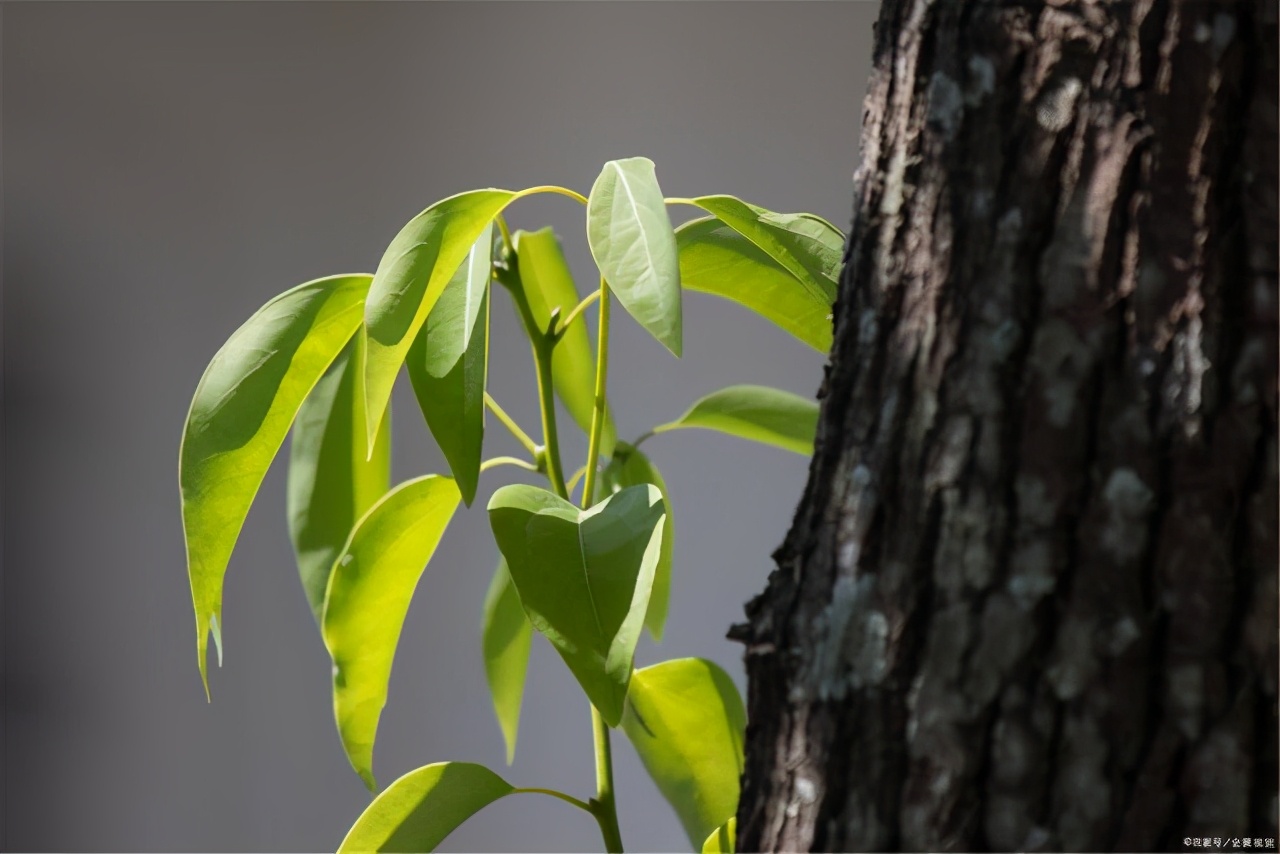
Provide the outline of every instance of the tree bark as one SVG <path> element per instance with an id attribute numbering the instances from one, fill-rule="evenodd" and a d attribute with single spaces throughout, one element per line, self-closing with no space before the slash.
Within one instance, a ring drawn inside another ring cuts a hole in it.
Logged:
<path id="1" fill-rule="evenodd" d="M 864 121 L 862 157 L 810 480 L 768 586 L 729 635 L 746 643 L 750 720 L 739 824 L 739 850 L 1184 850 L 1185 837 L 1277 837 L 1277 17 L 1275 0 L 1136 0 L 1132 2 L 884 0 Z"/>

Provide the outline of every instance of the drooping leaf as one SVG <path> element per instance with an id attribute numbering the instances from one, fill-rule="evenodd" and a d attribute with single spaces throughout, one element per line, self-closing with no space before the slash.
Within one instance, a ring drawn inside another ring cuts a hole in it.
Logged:
<path id="1" fill-rule="evenodd" d="M 609 726 L 618 725 L 631 674 L 634 651 L 646 612 L 660 551 L 664 514 L 661 492 L 651 484 L 625 489 L 583 511 L 544 489 L 518 483 L 496 490 L 488 505 L 491 525 L 523 607 L 533 626 L 551 641 Z"/>
<path id="2" fill-rule="evenodd" d="M 367 852 L 430 852 L 461 824 L 486 806 L 516 790 L 495 773 L 478 764 L 459 762 L 444 762 L 421 767 L 398 779 L 375 799 L 351 828 L 338 850 L 340 854 L 363 854 Z"/>
<path id="3" fill-rule="evenodd" d="M 674 520 L 665 482 L 657 469 L 641 451 L 626 443 L 618 443 L 608 466 L 601 472 L 599 497 L 604 497 L 626 488 L 643 484 L 653 484 L 661 491 L 665 516 L 659 560 L 655 572 L 651 596 L 645 618 L 645 624 L 656 641 L 662 638 L 670 597 L 674 532 Z"/>
<path id="4" fill-rule="evenodd" d="M 830 305 L 834 302 L 843 255 L 844 236 L 823 220 L 813 215 L 800 213 L 776 213 L 727 195 L 712 195 L 689 200 L 740 233 L 795 276 L 817 301 Z"/>
<path id="5" fill-rule="evenodd" d="M 476 242 L 504 207 L 520 195 L 506 190 L 488 189 L 461 193 L 436 203 L 408 222 L 389 245 L 380 262 L 369 290 L 364 319 L 368 340 L 365 389 L 369 446 L 373 446 L 374 432 L 380 424 L 402 362 L 435 303 Z"/>
<path id="6" fill-rule="evenodd" d="M 533 232 L 516 231 L 514 238 L 519 272 L 533 317 L 539 329 L 545 330 L 554 309 L 559 309 L 561 318 L 566 317 L 579 302 L 578 292 L 554 231 L 549 227 Z M 552 353 L 552 377 L 555 391 L 574 420 L 585 433 L 590 432 L 594 401 L 595 365 L 593 351 L 586 324 L 579 318 L 564 334 Z M 612 413 L 607 411 L 601 442 L 601 455 L 611 454 L 616 435 Z"/>
<path id="7" fill-rule="evenodd" d="M 742 701 L 729 675 L 716 665 L 703 659 L 688 658 L 664 662 L 635 672 L 629 692 L 622 727 L 660 791 L 676 811 L 693 846 L 701 846 L 706 837 L 736 814 L 739 795 L 739 780 L 743 767 L 743 745 L 746 717 Z"/>
<path id="8" fill-rule="evenodd" d="M 335 276 L 306 283 L 272 299 L 235 332 L 214 357 L 196 389 L 184 429 L 180 455 L 180 481 L 189 578 L 195 611 L 199 667 L 207 691 L 207 642 L 211 630 L 221 656 L 220 629 L 223 581 L 230 554 L 264 475 L 280 447 L 305 397 L 359 328 L 363 302 L 371 281 L 368 275 Z"/>
<path id="9" fill-rule="evenodd" d="M 292 430 L 288 476 L 287 507 L 290 533 L 305 594 L 319 626 L 330 571 L 352 528 L 369 507 L 388 490 L 390 474 L 390 418 L 384 420 L 371 458 L 366 459 L 363 393 L 363 358 L 358 334 L 350 341 L 301 405 Z"/>
<path id="10" fill-rule="evenodd" d="M 715 830 L 708 836 L 701 848 L 702 854 L 734 854 L 736 842 L 736 817 L 729 819 L 726 823 Z"/>
<path id="11" fill-rule="evenodd" d="M 488 286 L 491 273 L 492 225 L 487 225 L 454 275 L 447 284 L 407 354 L 406 366 L 414 392 L 428 425 L 448 463 L 466 504 L 471 505 L 477 488 L 484 433 L 484 399 L 487 371 L 488 341 Z"/>
<path id="12" fill-rule="evenodd" d="M 587 208 L 589 244 L 597 265 L 612 291 L 630 314 L 676 356 L 682 353 L 682 314 L 680 276 L 675 236 L 656 177 L 653 162 L 646 158 L 638 157 L 607 162 L 591 191 Z"/>
<path id="13" fill-rule="evenodd" d="M 358 521 L 334 567 L 328 586 L 322 620 L 323 637 L 334 664 L 334 703 L 338 730 L 350 763 L 372 791 L 375 787 L 371 763 L 379 718 L 386 701 L 388 684 L 397 643 L 414 590 L 458 504 L 461 494 L 452 478 L 430 475 L 403 482 L 385 495 Z"/>
<path id="14" fill-rule="evenodd" d="M 679 419 L 655 428 L 654 433 L 686 428 L 700 428 L 713 430 L 807 455 L 812 454 L 819 410 L 817 403 L 786 391 L 757 385 L 736 385 L 719 390 L 700 399 Z"/>
<path id="15" fill-rule="evenodd" d="M 709 293 L 735 301 L 765 318 L 818 351 L 830 352 L 833 334 L 832 318 L 833 300 L 819 298 L 788 270 L 740 233 L 713 216 L 686 223 L 676 230 L 682 286 L 687 290 Z"/>
<path id="16" fill-rule="evenodd" d="M 500 560 L 485 598 L 483 618 L 483 651 L 486 675 L 496 716 L 504 737 L 508 766 L 513 761 L 518 732 L 522 699 L 532 640 L 532 626 L 524 612 L 504 560 Z"/>

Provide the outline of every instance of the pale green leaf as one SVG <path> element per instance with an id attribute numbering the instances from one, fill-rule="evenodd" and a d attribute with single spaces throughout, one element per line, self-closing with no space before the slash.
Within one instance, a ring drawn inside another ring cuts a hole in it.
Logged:
<path id="1" fill-rule="evenodd" d="M 363 854 L 367 852 L 430 852 L 461 824 L 486 806 L 516 790 L 502 778 L 481 765 L 462 762 L 444 762 L 421 767 L 398 779 L 375 799 L 359 818 L 339 847 L 339 854 Z"/>
<path id="2" fill-rule="evenodd" d="M 492 225 L 485 227 L 464 261 L 441 294 L 406 356 L 406 365 L 412 387 L 428 425 L 448 463 L 466 504 L 474 501 L 481 461 L 484 427 L 484 399 L 487 371 L 489 314 L 488 305 L 492 249 Z"/>
<path id="3" fill-rule="evenodd" d="M 599 495 L 603 497 L 620 491 L 624 488 L 651 483 L 661 491 L 666 522 L 663 527 L 660 556 L 655 572 L 652 591 L 644 623 L 656 641 L 661 641 L 667 615 L 671 588 L 672 560 L 674 537 L 674 520 L 666 485 L 660 473 L 647 456 L 631 445 L 619 442 L 615 448 L 612 460 L 601 473 Z"/>
<path id="4" fill-rule="evenodd" d="M 736 385 L 719 390 L 700 399 L 679 419 L 655 428 L 654 433 L 686 428 L 699 428 L 713 430 L 807 455 L 813 452 L 819 408 L 817 403 L 786 391 L 757 385 Z"/>
<path id="5" fill-rule="evenodd" d="M 597 265 L 612 291 L 626 310 L 677 357 L 682 353 L 682 313 L 680 275 L 675 236 L 656 177 L 653 162 L 646 158 L 638 157 L 607 162 L 591 191 L 587 208 L 587 229 L 589 244 Z"/>
<path id="6" fill-rule="evenodd" d="M 486 596 L 483 613 L 483 651 L 486 675 L 496 716 L 504 737 L 508 766 L 513 761 L 517 738 L 522 700 L 532 638 L 532 627 L 524 612 L 504 560 L 500 560 Z"/>
<path id="7" fill-rule="evenodd" d="M 352 528 L 369 507 L 388 490 L 390 483 L 390 418 L 383 421 L 372 457 L 366 460 L 366 435 L 364 421 L 362 349 L 358 335 L 353 338 L 308 395 L 297 414 L 292 431 L 288 474 L 287 507 L 290 533 L 303 587 L 318 625 L 321 618 L 326 588 L 331 569 Z"/>
<path id="8" fill-rule="evenodd" d="M 686 223 L 676 230 L 682 285 L 687 290 L 709 293 L 735 301 L 765 318 L 818 351 L 825 353 L 831 350 L 833 300 L 818 297 L 788 270 L 740 233 L 715 217 L 708 217 Z"/>
<path id="9" fill-rule="evenodd" d="M 734 854 L 736 842 L 736 816 L 710 833 L 701 848 L 702 854 Z"/>
<path id="10" fill-rule="evenodd" d="M 385 495 L 357 523 L 334 566 L 327 590 L 322 622 L 323 636 L 334 665 L 334 704 L 338 730 L 350 763 L 372 791 L 376 787 L 371 766 L 379 717 L 385 702 L 396 647 L 413 592 L 461 498 L 453 479 L 431 474 L 401 484 Z"/>
<path id="11" fill-rule="evenodd" d="M 558 309 L 564 319 L 580 301 L 578 292 L 554 231 L 548 227 L 534 232 L 517 231 L 513 237 L 517 258 L 518 271 L 533 318 L 539 330 L 546 330 L 553 310 Z M 595 360 L 586 324 L 580 318 L 567 330 L 554 348 L 552 360 L 552 378 L 555 391 L 570 415 L 585 434 L 590 432 L 594 403 Z M 601 442 L 601 455 L 611 454 L 616 435 L 612 413 L 607 411 Z"/>
<path id="12" fill-rule="evenodd" d="M 609 726 L 618 725 L 631 674 L 634 650 L 642 628 L 660 552 L 664 513 L 661 492 L 651 484 L 622 490 L 584 511 L 544 489 L 518 483 L 497 490 L 487 506 L 495 538 L 505 559 L 523 607 L 533 626 L 551 641 Z"/>
<path id="13" fill-rule="evenodd" d="M 179 461 L 183 521 L 189 577 L 195 611 L 199 668 L 207 690 L 206 651 L 210 631 L 221 653 L 220 631 L 223 581 L 230 554 L 265 473 L 284 440 L 303 401 L 359 327 L 363 303 L 371 279 L 366 274 L 325 278 L 304 284 L 269 301 L 232 335 L 211 361 L 196 390 L 184 429 Z"/>
<path id="14" fill-rule="evenodd" d="M 480 236 L 509 202 L 520 195 L 507 190 L 487 189 L 458 194 L 432 205 L 405 225 L 389 245 L 377 268 L 365 308 L 365 326 L 368 338 L 365 390 L 369 447 L 373 445 L 375 429 L 380 425 L 399 369 L 429 313 Z"/>
<path id="15" fill-rule="evenodd" d="M 739 780 L 743 767 L 743 745 L 746 717 L 742 701 L 729 675 L 716 665 L 703 659 L 689 658 L 663 662 L 634 672 L 621 725 L 660 791 L 676 811 L 693 846 L 701 846 L 707 836 L 731 818 L 736 812 L 739 795 Z"/>
<path id="16" fill-rule="evenodd" d="M 727 195 L 712 195 L 689 200 L 736 230 L 794 275 L 817 301 L 830 305 L 834 302 L 843 256 L 844 237 L 840 232 L 820 218 L 809 214 L 795 213 L 776 213 Z"/>

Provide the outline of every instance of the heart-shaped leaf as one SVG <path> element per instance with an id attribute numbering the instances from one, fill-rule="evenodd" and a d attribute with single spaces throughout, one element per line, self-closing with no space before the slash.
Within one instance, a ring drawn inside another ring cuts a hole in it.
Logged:
<path id="1" fill-rule="evenodd" d="M 466 504 L 474 500 L 481 462 L 484 427 L 484 399 L 487 371 L 489 314 L 488 299 L 492 251 L 492 225 L 487 225 L 450 281 L 445 286 L 408 353 L 406 363 L 412 387 L 428 425 L 448 463 Z"/>
<path id="2" fill-rule="evenodd" d="M 796 213 L 776 213 L 727 195 L 712 195 L 689 200 L 740 233 L 796 277 L 816 301 L 829 305 L 834 302 L 843 256 L 844 236 L 821 218 L 808 214 Z"/>
<path id="3" fill-rule="evenodd" d="M 660 551 L 664 513 L 661 492 L 651 484 L 625 489 L 583 511 L 548 491 L 520 483 L 496 490 L 488 505 L 491 525 L 525 612 L 533 625 L 551 641 L 607 723 L 614 727 L 620 721 L 635 649 L 646 612 Z"/>
<path id="4" fill-rule="evenodd" d="M 546 330 L 553 310 L 559 309 L 561 318 L 566 317 L 579 302 L 579 295 L 559 242 L 553 230 L 549 227 L 533 232 L 516 231 L 514 238 L 519 274 L 537 329 Z M 586 324 L 580 319 L 565 331 L 553 350 L 552 363 L 552 378 L 555 391 L 574 420 L 585 433 L 590 433 L 594 402 L 595 362 Z M 616 436 L 612 414 L 607 412 L 601 440 L 601 455 L 611 454 Z"/>
<path id="5" fill-rule="evenodd" d="M 385 251 L 369 289 L 364 318 L 368 339 L 366 374 L 367 441 L 370 447 L 383 417 L 398 371 L 419 331 L 441 294 L 476 242 L 504 207 L 520 194 L 505 190 L 489 189 L 462 193 L 433 204 L 403 227 Z"/>
<path id="6" fill-rule="evenodd" d="M 363 397 L 363 358 L 358 335 L 353 338 L 305 399 L 293 424 L 288 475 L 287 506 L 290 533 L 304 590 L 319 626 L 330 571 L 352 528 L 369 507 L 388 490 L 390 474 L 390 418 L 383 421 L 372 457 L 366 460 L 366 438 Z"/>
<path id="7" fill-rule="evenodd" d="M 715 830 L 707 837 L 701 848 L 702 854 L 734 854 L 736 842 L 736 817 L 729 819 L 726 823 Z"/>
<path id="8" fill-rule="evenodd" d="M 739 232 L 715 217 L 707 217 L 686 223 L 676 230 L 682 286 L 687 290 L 709 293 L 735 301 L 765 318 L 818 351 L 825 353 L 830 351 L 833 337 L 832 312 L 833 300 L 818 297 L 794 275 Z"/>
<path id="9" fill-rule="evenodd" d="M 746 719 L 744 705 L 730 677 L 720 667 L 704 659 L 688 658 L 665 662 L 634 672 L 622 725 L 648 772 L 677 813 L 693 846 L 701 846 L 708 835 L 734 816 L 738 803 Z"/>
<path id="10" fill-rule="evenodd" d="M 505 561 L 500 560 L 485 599 L 483 615 L 483 651 L 486 675 L 496 715 L 504 737 L 508 766 L 513 761 L 517 738 L 522 699 L 532 639 L 532 627 L 522 608 L 518 594 L 511 580 Z"/>
<path id="11" fill-rule="evenodd" d="M 303 401 L 359 327 L 363 303 L 371 281 L 368 275 L 345 275 L 316 280 L 294 288 L 269 301 L 232 335 L 209 364 L 196 390 L 184 428 L 179 462 L 183 520 L 189 577 L 195 611 L 199 668 L 207 691 L 207 643 L 211 631 L 221 656 L 220 625 L 223 581 L 230 554 L 265 473 L 284 440 Z"/>
<path id="12" fill-rule="evenodd" d="M 645 618 L 645 624 L 656 641 L 662 638 L 670 597 L 674 535 L 674 521 L 665 483 L 660 473 L 647 456 L 633 446 L 619 442 L 614 451 L 612 460 L 601 473 L 599 496 L 607 496 L 626 488 L 643 484 L 653 484 L 661 491 L 665 516 L 659 561 L 655 571 L 653 586 Z"/>
<path id="13" fill-rule="evenodd" d="M 812 455 L 819 410 L 817 403 L 786 391 L 757 385 L 736 385 L 719 390 L 700 399 L 679 419 L 655 428 L 654 433 L 686 428 L 709 429 L 808 455 Z"/>
<path id="14" fill-rule="evenodd" d="M 323 637 L 334 664 L 334 706 L 339 733 L 350 763 L 372 791 L 376 786 L 372 771 L 372 756 L 379 718 L 385 702 L 395 651 L 412 594 L 458 504 L 461 494 L 452 478 L 430 474 L 401 484 L 381 498 L 357 524 L 334 566 L 327 590 L 322 622 Z"/>
<path id="15" fill-rule="evenodd" d="M 340 854 L 363 854 L 367 852 L 430 852 L 462 823 L 486 806 L 516 790 L 498 775 L 481 765 L 461 762 L 444 762 L 421 767 L 398 779 L 375 799 L 351 828 L 338 850 Z"/>
<path id="16" fill-rule="evenodd" d="M 587 231 L 590 248 L 597 265 L 617 299 L 637 321 L 676 356 L 682 353 L 682 316 L 680 274 L 675 236 L 651 159 L 639 157 L 607 162 L 591 191 L 587 208 Z"/>

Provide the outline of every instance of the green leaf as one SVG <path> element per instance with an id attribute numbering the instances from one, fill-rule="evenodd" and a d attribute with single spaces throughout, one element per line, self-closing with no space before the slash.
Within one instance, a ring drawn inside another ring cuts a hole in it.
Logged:
<path id="1" fill-rule="evenodd" d="M 518 483 L 496 490 L 488 505 L 491 526 L 525 611 L 534 627 L 549 638 L 609 726 L 618 725 L 631 674 L 634 651 L 642 626 L 659 557 L 664 513 L 660 490 L 650 485 L 628 488 L 583 511 L 544 489 Z"/>
<path id="2" fill-rule="evenodd" d="M 456 479 L 464 501 L 470 506 L 477 490 L 484 432 L 484 396 L 486 384 L 488 348 L 488 287 L 491 274 L 492 225 L 486 226 L 452 279 L 448 282 L 409 351 L 406 360 L 409 377 L 422 412 Z"/>
<path id="3" fill-rule="evenodd" d="M 818 351 L 826 353 L 831 349 L 833 334 L 833 299 L 819 298 L 788 270 L 741 234 L 714 216 L 687 222 L 676 230 L 682 286 L 687 290 L 709 293 L 735 301 L 765 318 Z"/>
<path id="4" fill-rule="evenodd" d="M 701 846 L 706 837 L 736 814 L 739 795 L 739 780 L 743 767 L 743 744 L 746 716 L 742 701 L 729 675 L 716 665 L 703 659 L 689 658 L 660 663 L 634 672 L 622 727 L 660 791 L 676 811 L 693 846 Z"/>
<path id="5" fill-rule="evenodd" d="M 390 418 L 383 421 L 372 457 L 366 460 L 366 433 L 364 423 L 363 384 L 363 361 L 359 337 L 355 335 L 301 405 L 292 430 L 288 475 L 287 504 L 289 528 L 303 587 L 318 625 L 321 621 L 325 592 L 332 567 L 356 522 L 390 486 Z"/>
<path id="6" fill-rule="evenodd" d="M 504 190 L 488 189 L 457 194 L 432 205 L 404 226 L 385 251 L 371 284 L 365 308 L 365 326 L 368 336 L 365 399 L 368 416 L 367 441 L 371 448 L 402 362 L 435 303 L 476 242 L 494 219 L 519 194 Z"/>
<path id="7" fill-rule="evenodd" d="M 612 291 L 630 314 L 676 356 L 682 353 L 682 317 L 680 275 L 675 237 L 651 159 L 639 157 L 607 162 L 591 191 L 587 208 L 587 229 L 589 244 L 597 265 Z"/>
<path id="8" fill-rule="evenodd" d="M 207 642 L 211 631 L 221 659 L 220 629 L 223 581 L 230 554 L 264 475 L 284 439 L 305 397 L 359 328 L 362 306 L 371 279 L 366 274 L 332 277 L 309 282 L 273 298 L 236 331 L 213 358 L 196 390 L 184 429 L 179 462 L 183 520 L 189 577 L 196 619 L 198 660 L 207 692 Z"/>
<path id="9" fill-rule="evenodd" d="M 655 572 L 651 596 L 645 618 L 645 624 L 656 641 L 662 638 L 670 598 L 674 528 L 672 510 L 665 483 L 659 471 L 641 451 L 626 443 L 618 443 L 610 463 L 601 473 L 599 495 L 606 496 L 620 491 L 625 488 L 645 484 L 653 484 L 661 492 L 665 517 L 662 535 L 660 555 Z"/>
<path id="10" fill-rule="evenodd" d="M 844 236 L 819 217 L 801 213 L 776 213 L 727 195 L 712 195 L 689 200 L 694 204 L 716 217 L 748 239 L 796 277 L 815 300 L 830 305 L 834 302 L 843 256 Z"/>
<path id="11" fill-rule="evenodd" d="M 374 800 L 349 831 L 338 850 L 340 854 L 362 854 L 366 852 L 430 852 L 462 823 L 489 804 L 516 791 L 505 780 L 481 765 L 461 762 L 444 762 L 421 767 L 398 779 Z"/>
<path id="12" fill-rule="evenodd" d="M 356 525 L 334 567 L 326 595 L 322 624 L 323 637 L 334 664 L 334 701 L 338 730 L 350 763 L 372 791 L 376 786 L 372 772 L 372 757 L 379 717 L 385 702 L 395 651 L 412 594 L 461 498 L 453 479 L 430 474 L 398 485 L 377 502 Z"/>
<path id="13" fill-rule="evenodd" d="M 700 399 L 679 419 L 655 428 L 654 433 L 686 428 L 700 428 L 714 430 L 745 439 L 771 445 L 805 455 L 812 455 L 819 409 L 817 403 L 786 391 L 757 385 L 736 385 L 719 390 Z"/>
<path id="14" fill-rule="evenodd" d="M 483 618 L 483 650 L 486 675 L 496 715 L 504 737 L 508 766 L 513 761 L 517 738 L 522 699 L 532 639 L 532 627 L 526 616 L 504 560 L 500 560 L 485 599 Z"/>
<path id="15" fill-rule="evenodd" d="M 736 830 L 736 817 L 729 819 L 726 823 L 715 830 L 708 836 L 701 848 L 702 854 L 734 854 L 735 850 Z"/>
<path id="16" fill-rule="evenodd" d="M 518 270 L 533 317 L 539 329 L 546 330 L 553 310 L 559 309 L 561 318 L 566 317 L 579 302 L 579 295 L 555 232 L 548 227 L 534 232 L 517 231 L 513 238 L 516 250 Z M 586 325 L 580 318 L 567 330 L 554 348 L 552 360 L 552 377 L 555 390 L 573 419 L 586 434 L 590 432 L 594 401 L 595 364 L 592 347 Z M 616 438 L 616 432 L 611 412 L 607 412 L 601 443 L 601 455 L 610 455 Z"/>

